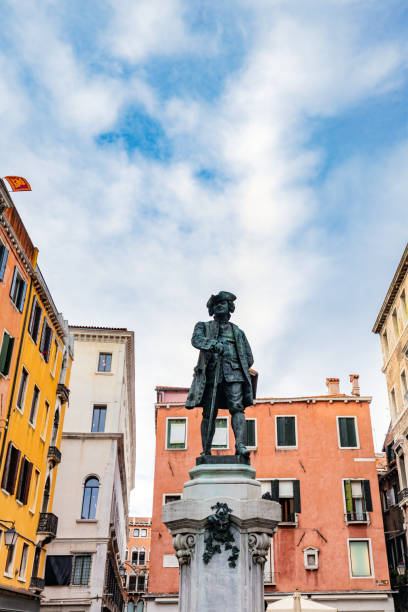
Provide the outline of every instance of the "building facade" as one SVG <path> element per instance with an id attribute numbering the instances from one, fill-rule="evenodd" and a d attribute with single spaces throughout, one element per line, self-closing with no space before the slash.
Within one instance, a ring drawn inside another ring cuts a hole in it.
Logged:
<path id="1" fill-rule="evenodd" d="M 61 458 L 61 434 L 69 392 L 68 388 L 73 352 L 73 345 L 66 322 L 56 308 L 47 286 L 37 264 L 38 251 L 33 245 L 18 213 L 5 189 L 4 184 L 0 181 L 0 200 L 6 207 L 0 217 L 0 329 L 1 337 L 0 360 L 0 416 L 0 474 L 1 480 L 0 503 L 0 609 L 5 610 L 39 610 L 41 592 L 44 587 L 44 571 L 46 547 L 56 534 L 58 517 L 53 511 L 53 501 L 58 468 Z M 15 544 L 7 547 L 5 534 L 12 527 L 17 533 Z"/>
<path id="2" fill-rule="evenodd" d="M 127 595 L 126 602 L 126 612 L 138 612 L 144 609 L 144 595 L 147 590 L 149 578 L 151 535 L 151 517 L 128 517 L 128 538 L 124 565 L 126 570 L 125 585 Z"/>
<path id="3" fill-rule="evenodd" d="M 282 520 L 272 543 L 264 570 L 265 600 L 269 602 L 281 598 L 297 589 L 322 603 L 336 607 L 340 612 L 353 610 L 390 612 L 394 610 L 390 587 L 369 407 L 371 398 L 359 396 L 358 376 L 351 375 L 352 388 L 349 394 L 340 393 L 338 379 L 327 379 L 328 394 L 315 397 L 269 398 L 255 400 L 255 405 L 246 409 L 247 446 L 251 451 L 251 463 L 267 497 L 280 503 L 282 510 Z M 177 609 L 179 570 L 170 535 L 161 520 L 163 504 L 180 499 L 185 481 L 201 450 L 200 430 L 201 410 L 186 410 L 184 403 L 189 389 L 157 387 L 156 422 L 156 454 L 152 524 L 152 541 L 150 575 L 147 597 L 148 611 L 165 608 L 170 612 Z M 216 423 L 216 430 L 213 442 L 213 454 L 230 454 L 234 452 L 233 439 L 229 414 L 220 410 Z"/>
<path id="4" fill-rule="evenodd" d="M 54 506 L 61 516 L 58 535 L 49 548 L 46 565 L 44 598 L 40 609 L 50 612 L 70 612 L 99 611 L 122 612 L 125 594 L 119 569 L 125 556 L 129 494 L 134 485 L 135 461 L 134 348 L 133 332 L 122 329 L 82 327 L 69 327 L 74 339 L 76 358 L 72 372 L 70 406 L 63 432 L 62 451 L 65 461 L 61 465 L 61 477 L 57 483 Z"/>

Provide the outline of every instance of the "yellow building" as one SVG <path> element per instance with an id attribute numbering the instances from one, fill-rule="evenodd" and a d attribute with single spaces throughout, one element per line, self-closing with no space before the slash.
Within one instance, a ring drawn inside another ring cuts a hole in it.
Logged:
<path id="1" fill-rule="evenodd" d="M 60 446 L 65 410 L 69 394 L 68 387 L 73 351 L 67 323 L 57 310 L 37 264 L 34 268 L 24 249 L 24 245 L 31 242 L 15 208 L 12 215 L 0 214 L 2 229 L 9 231 L 13 238 L 9 245 L 13 248 L 17 271 L 26 285 L 20 292 L 21 327 L 18 335 L 13 338 L 11 368 L 8 374 L 9 381 L 0 441 L 0 610 L 23 610 L 29 612 L 39 610 L 40 594 L 43 587 L 46 546 L 56 535 L 58 519 L 51 511 L 58 466 L 61 459 Z M 14 545 L 7 545 L 5 540 L 11 537 L 10 528 L 15 530 Z M 10 287 L 5 293 L 12 301 L 15 291 Z M 3 321 L 0 312 L 0 327 L 7 330 L 7 321 Z M 14 223 L 17 214 L 20 223 Z"/>

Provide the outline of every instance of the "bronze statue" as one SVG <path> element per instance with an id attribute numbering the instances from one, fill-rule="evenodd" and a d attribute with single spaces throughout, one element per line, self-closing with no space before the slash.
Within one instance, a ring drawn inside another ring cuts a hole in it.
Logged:
<path id="1" fill-rule="evenodd" d="M 202 455 L 211 455 L 211 447 L 215 429 L 215 420 L 219 408 L 228 409 L 231 415 L 232 427 L 235 438 L 236 455 L 248 457 L 249 453 L 245 445 L 246 424 L 244 409 L 253 404 L 254 396 L 249 368 L 253 365 L 253 358 L 250 346 L 243 331 L 229 321 L 232 312 L 234 312 L 236 296 L 228 291 L 221 291 L 216 295 L 212 295 L 207 303 L 209 314 L 214 317 L 214 321 L 198 322 L 195 326 L 192 338 L 192 345 L 200 351 L 198 363 L 194 370 L 193 380 L 185 406 L 190 409 L 200 406 L 203 408 L 203 416 L 201 425 Z"/>

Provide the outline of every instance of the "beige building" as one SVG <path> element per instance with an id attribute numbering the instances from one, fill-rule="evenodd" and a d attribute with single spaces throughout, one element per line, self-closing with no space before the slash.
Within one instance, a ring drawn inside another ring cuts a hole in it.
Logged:
<path id="1" fill-rule="evenodd" d="M 67 410 L 62 439 L 62 451 L 64 460 L 61 464 L 54 502 L 55 512 L 61 517 L 57 537 L 49 548 L 46 563 L 44 599 L 40 609 L 50 612 L 122 612 L 125 594 L 119 569 L 125 557 L 128 528 L 128 505 L 130 490 L 134 487 L 135 457 L 134 351 L 134 333 L 125 329 L 81 327 L 70 327 L 77 356 L 76 367 L 72 369 L 70 404 Z"/>
<path id="2" fill-rule="evenodd" d="M 390 438 L 393 442 L 393 448 L 395 452 L 400 488 L 396 501 L 404 511 L 405 523 L 408 527 L 407 509 L 408 505 L 408 483 L 407 479 L 408 469 L 408 358 L 408 244 L 407 244 L 391 283 L 373 328 L 373 332 L 380 336 L 383 358 L 383 365 L 382 370 L 385 374 L 389 398 L 390 413 L 391 419 Z"/>

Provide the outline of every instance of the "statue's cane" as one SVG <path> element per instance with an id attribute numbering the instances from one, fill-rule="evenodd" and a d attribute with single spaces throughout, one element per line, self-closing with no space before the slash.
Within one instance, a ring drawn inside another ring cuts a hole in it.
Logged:
<path id="1" fill-rule="evenodd" d="M 205 454 L 210 454 L 212 441 L 211 436 L 211 432 L 213 428 L 213 424 L 215 421 L 215 404 L 217 392 L 218 383 L 221 361 L 221 354 L 218 354 L 217 359 L 214 380 L 214 385 L 212 395 L 210 411 L 209 421 L 206 439 L 205 449 L 203 449 Z"/>

